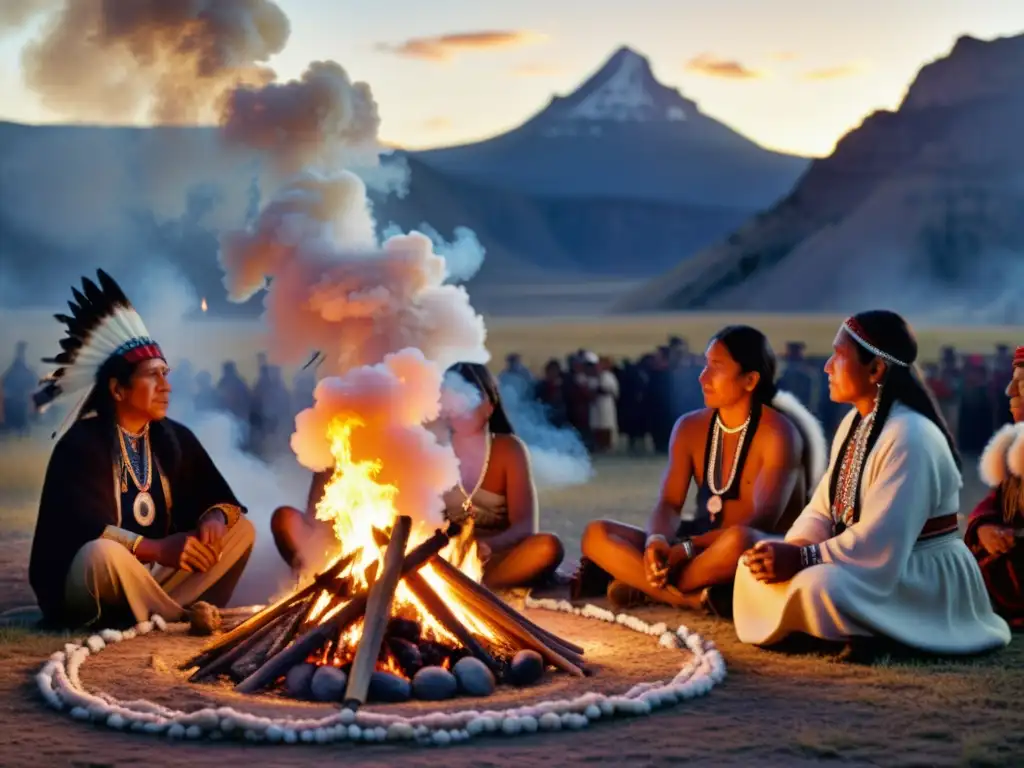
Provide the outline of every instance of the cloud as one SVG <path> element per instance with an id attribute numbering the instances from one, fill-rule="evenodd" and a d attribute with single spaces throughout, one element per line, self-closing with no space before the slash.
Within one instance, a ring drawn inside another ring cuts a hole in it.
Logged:
<path id="1" fill-rule="evenodd" d="M 794 62 L 800 58 L 800 54 L 792 51 L 780 51 L 771 54 L 770 56 L 771 60 L 782 63 Z"/>
<path id="2" fill-rule="evenodd" d="M 851 63 L 836 66 L 817 69 L 806 72 L 802 75 L 802 79 L 812 81 L 821 81 L 839 79 L 856 75 L 862 71 L 863 67 L 858 64 Z"/>
<path id="3" fill-rule="evenodd" d="M 687 61 L 686 70 L 709 76 L 733 79 L 754 79 L 764 76 L 761 72 L 753 70 L 736 60 L 719 58 L 709 53 L 703 53 Z"/>
<path id="4" fill-rule="evenodd" d="M 421 128 L 428 131 L 442 131 L 452 128 L 454 124 L 450 118 L 441 116 L 437 116 L 424 120 L 421 125 Z"/>
<path id="5" fill-rule="evenodd" d="M 450 61 L 458 54 L 463 52 L 515 47 L 532 44 L 543 40 L 545 36 L 534 32 L 521 30 L 491 30 L 448 34 L 431 37 L 411 38 L 397 44 L 379 43 L 376 49 L 407 57 L 439 62 Z"/>
<path id="6" fill-rule="evenodd" d="M 558 75 L 564 72 L 564 68 L 556 64 L 540 62 L 523 63 L 511 69 L 512 74 L 521 77 L 545 77 Z"/>

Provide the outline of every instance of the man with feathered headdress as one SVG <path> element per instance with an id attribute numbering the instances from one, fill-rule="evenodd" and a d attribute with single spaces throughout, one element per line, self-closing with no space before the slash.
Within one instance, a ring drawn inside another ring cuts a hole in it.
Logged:
<path id="1" fill-rule="evenodd" d="M 29 577 L 47 623 L 60 626 L 91 624 L 102 616 L 105 623 L 146 620 L 155 612 L 172 621 L 185 618 L 191 605 L 202 600 L 222 607 L 230 597 L 252 549 L 254 530 L 238 500 L 194 434 L 188 428 L 166 417 L 171 389 L 165 356 L 118 285 L 100 270 L 97 283 L 83 277 L 82 291 L 72 288 L 71 314 L 55 316 L 67 326 L 61 353 L 44 361 L 60 366 L 46 377 L 33 399 L 39 410 L 62 398 L 73 402 L 47 467 L 31 554 Z"/>
<path id="2" fill-rule="evenodd" d="M 1017 347 L 1013 357 L 1012 378 L 1006 390 L 1013 423 L 1004 426 L 992 436 L 979 461 L 979 476 L 992 489 L 970 514 L 964 540 L 977 558 L 994 608 L 1016 629 L 1024 629 L 1024 548 L 1020 545 L 1024 536 L 1024 347 Z"/>

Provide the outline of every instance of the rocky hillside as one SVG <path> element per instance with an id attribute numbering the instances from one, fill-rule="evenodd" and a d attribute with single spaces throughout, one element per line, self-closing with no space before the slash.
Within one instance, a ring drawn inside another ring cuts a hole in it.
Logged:
<path id="1" fill-rule="evenodd" d="M 619 306 L 619 310 L 692 309 L 771 311 L 847 311 L 883 303 L 912 313 L 959 320 L 969 317 L 988 322 L 1016 319 L 1018 303 L 1005 289 L 1006 283 L 1024 275 L 1024 151 L 1018 126 L 1024 125 L 1024 36 L 988 41 L 961 37 L 947 57 L 923 67 L 896 112 L 875 112 L 840 141 L 831 157 L 815 161 L 791 194 L 767 212 L 755 216 L 722 241 L 688 259 L 672 271 L 629 295 Z"/>

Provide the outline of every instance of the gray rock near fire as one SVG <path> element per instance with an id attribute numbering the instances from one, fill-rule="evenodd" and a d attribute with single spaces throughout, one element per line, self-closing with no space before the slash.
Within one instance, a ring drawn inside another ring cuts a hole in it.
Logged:
<path id="1" fill-rule="evenodd" d="M 392 703 L 400 703 L 410 700 L 412 693 L 412 687 L 409 681 L 391 673 L 376 670 L 371 676 L 368 691 L 368 699 L 373 702 Z"/>
<path id="2" fill-rule="evenodd" d="M 413 691 L 417 699 L 434 701 L 447 699 L 454 696 L 458 687 L 456 679 L 451 673 L 441 667 L 433 666 L 421 669 L 414 677 L 412 683 Z"/>
<path id="3" fill-rule="evenodd" d="M 311 685 L 313 677 L 317 669 L 315 665 L 307 663 L 302 663 L 291 668 L 286 675 L 285 682 L 285 687 L 289 695 L 298 699 L 308 699 L 311 694 Z"/>
<path id="4" fill-rule="evenodd" d="M 507 677 L 510 683 L 519 686 L 531 685 L 540 679 L 544 670 L 544 663 L 540 654 L 535 651 L 527 649 L 519 651 L 513 658 Z"/>
<path id="5" fill-rule="evenodd" d="M 461 690 L 465 693 L 472 696 L 488 696 L 495 690 L 496 682 L 494 675 L 486 665 L 475 657 L 467 657 L 462 659 L 454 665 L 453 672 Z"/>
<path id="6" fill-rule="evenodd" d="M 318 668 L 313 675 L 310 684 L 310 692 L 313 699 L 324 702 L 332 702 L 341 701 L 344 695 L 347 684 L 347 676 L 345 672 L 335 667 L 325 665 Z"/>

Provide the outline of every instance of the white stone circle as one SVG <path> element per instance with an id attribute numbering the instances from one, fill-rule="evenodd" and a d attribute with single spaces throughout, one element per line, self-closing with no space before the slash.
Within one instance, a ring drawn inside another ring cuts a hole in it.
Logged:
<path id="1" fill-rule="evenodd" d="M 183 712 L 145 700 L 124 701 L 103 693 L 91 693 L 82 683 L 78 674 L 85 659 L 111 645 L 153 632 L 186 630 L 187 624 L 169 625 L 159 614 L 125 631 L 107 629 L 54 653 L 36 675 L 37 686 L 48 705 L 78 720 L 102 723 L 111 729 L 156 734 L 174 740 L 225 739 L 291 744 L 306 743 L 403 741 L 425 746 L 447 746 L 487 734 L 526 735 L 539 731 L 578 730 L 597 720 L 650 714 L 653 710 L 705 695 L 727 675 L 724 660 L 714 645 L 683 625 L 671 632 L 665 623 L 649 624 L 634 616 L 613 612 L 591 605 L 577 607 L 564 600 L 526 598 L 526 607 L 556 611 L 617 624 L 658 639 L 660 646 L 689 650 L 692 655 L 672 680 L 636 684 L 621 696 L 590 693 L 571 699 L 555 700 L 500 710 L 436 712 L 409 717 L 345 708 L 327 717 L 302 719 L 261 717 L 227 707 L 209 707 L 193 712 Z"/>

